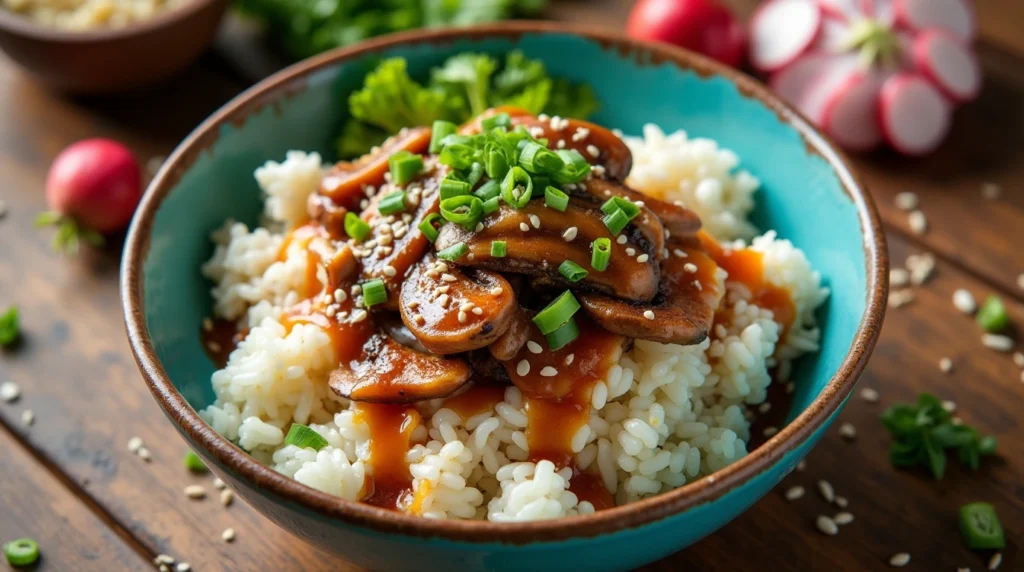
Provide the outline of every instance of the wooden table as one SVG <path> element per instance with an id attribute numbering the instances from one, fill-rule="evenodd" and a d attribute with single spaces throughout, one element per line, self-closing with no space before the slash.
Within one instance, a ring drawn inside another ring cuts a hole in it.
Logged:
<path id="1" fill-rule="evenodd" d="M 1002 562 L 1004 570 L 1024 570 L 1024 438 L 1018 418 L 1024 411 L 1024 383 L 1010 356 L 983 348 L 975 323 L 952 308 L 952 291 L 965 287 L 979 299 L 994 293 L 1002 297 L 1017 324 L 1024 325 L 1024 288 L 1017 283 L 1024 268 L 1024 71 L 1024 5 L 1018 0 L 982 0 L 979 5 L 982 34 L 978 49 L 987 75 L 982 98 L 957 113 L 955 131 L 941 150 L 927 159 L 907 160 L 885 153 L 856 158 L 886 222 L 894 266 L 902 266 L 907 254 L 930 252 L 939 260 L 934 280 L 913 289 L 917 299 L 906 307 L 890 310 L 878 348 L 861 385 L 881 392 L 880 404 L 853 398 L 840 418 L 858 428 L 856 441 L 847 442 L 834 429 L 808 458 L 808 464 L 736 521 L 690 549 L 649 567 L 653 569 L 745 570 L 771 563 L 771 570 L 883 569 L 894 552 L 910 552 L 915 570 L 985 569 L 987 558 L 966 550 L 956 529 L 957 507 L 973 499 L 996 505 L 1010 540 Z M 180 462 L 186 449 L 149 394 L 136 369 L 123 334 L 117 283 L 119 245 L 72 262 L 49 251 L 49 234 L 32 229 L 32 217 L 45 207 L 42 189 L 47 166 L 61 147 L 86 136 L 109 136 L 126 142 L 145 158 L 167 154 L 192 127 L 247 84 L 221 51 L 209 55 L 177 82 L 145 95 L 102 99 L 70 99 L 43 90 L 0 59 L 0 195 L 10 212 L 0 223 L 0 307 L 16 303 L 22 310 L 25 338 L 20 348 L 0 354 L 0 380 L 13 379 L 24 389 L 21 399 L 0 409 L 0 540 L 29 536 L 38 540 L 45 554 L 40 570 L 138 570 L 163 553 L 191 562 L 194 570 L 354 569 L 341 560 L 301 543 L 238 501 L 225 510 L 216 499 L 186 501 L 181 489 L 192 483 L 211 484 L 212 477 L 191 477 Z M 927 390 L 956 403 L 964 420 L 999 438 L 1000 456 L 973 474 L 956 467 L 939 483 L 917 471 L 894 471 L 887 459 L 888 436 L 877 419 L 884 407 Z M 625 0 L 566 0 L 552 7 L 552 17 L 620 27 L 630 3 Z M 835 537 L 824 536 L 813 526 L 817 515 L 837 512 L 813 492 L 818 479 L 829 480 L 857 518 Z M 910 233 L 906 214 L 895 207 L 893 197 L 903 189 L 917 192 L 931 229 L 923 236 Z M 148 464 L 125 449 L 131 435 L 140 435 L 154 456 Z M 808 488 L 808 495 L 792 503 L 782 493 L 796 484 Z M 983 198 L 984 182 L 1002 186 L 1000 199 Z M 219 533 L 230 526 L 238 532 L 234 544 L 223 543 Z M 944 375 L 937 364 L 944 355 L 952 359 L 954 371 Z M 732 0 L 741 13 L 749 13 L 755 0 Z M 36 423 L 25 427 L 21 414 L 31 408 Z"/>

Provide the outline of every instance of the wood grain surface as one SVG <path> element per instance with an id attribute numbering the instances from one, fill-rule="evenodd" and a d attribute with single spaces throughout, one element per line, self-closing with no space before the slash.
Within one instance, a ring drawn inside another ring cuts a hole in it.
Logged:
<path id="1" fill-rule="evenodd" d="M 840 418 L 858 428 L 852 443 L 839 437 L 837 424 L 810 456 L 805 471 L 796 472 L 742 517 L 690 549 L 650 566 L 650 570 L 745 570 L 770 564 L 773 570 L 883 570 L 893 552 L 910 551 L 913 570 L 985 569 L 986 557 L 964 549 L 956 528 L 956 510 L 963 503 L 982 499 L 995 504 L 1009 535 L 1002 570 L 1024 570 L 1024 437 L 1019 419 L 1024 409 L 1024 384 L 1010 356 L 983 348 L 976 325 L 951 307 L 952 290 L 965 287 L 980 299 L 992 292 L 1002 296 L 1017 324 L 1024 325 L 1024 291 L 1015 282 L 1024 269 L 1024 34 L 1024 9 L 1019 0 L 983 0 L 978 3 L 982 30 L 979 53 L 987 74 L 982 98 L 958 112 L 953 135 L 935 156 L 913 162 L 882 152 L 854 159 L 871 188 L 888 227 L 894 267 L 910 253 L 933 252 L 940 260 L 933 280 L 915 289 L 915 302 L 889 312 L 880 342 L 861 386 L 879 390 L 882 402 L 870 404 L 854 396 Z M 238 501 L 226 509 L 217 501 L 211 475 L 191 476 L 180 463 L 186 447 L 151 398 L 134 365 L 123 334 L 117 288 L 118 242 L 72 263 L 49 252 L 48 235 L 32 228 L 32 218 L 45 207 L 42 188 L 47 166 L 59 149 L 80 138 L 99 135 L 121 139 L 145 158 L 165 154 L 203 118 L 248 84 L 244 69 L 257 69 L 260 53 L 223 37 L 221 46 L 179 80 L 148 93 L 105 99 L 68 98 L 42 90 L 0 57 L 0 197 L 10 212 L 0 223 L 0 309 L 16 302 L 23 312 L 25 339 L 17 349 L 0 353 L 0 380 L 14 379 L 24 389 L 21 401 L 0 406 L 0 541 L 27 535 L 40 541 L 45 555 L 39 570 L 143 569 L 160 552 L 191 562 L 194 570 L 356 570 L 345 562 L 301 543 Z M 974 474 L 955 467 L 937 483 L 921 471 L 895 471 L 887 461 L 888 437 L 877 418 L 893 402 L 912 400 L 922 390 L 956 402 L 960 417 L 999 438 L 1000 455 Z M 551 8 L 552 17 L 620 28 L 631 3 L 625 0 L 559 0 Z M 838 513 L 814 491 L 817 480 L 826 479 L 847 499 L 855 520 L 834 537 L 823 536 L 814 526 L 816 515 Z M 927 234 L 913 235 L 892 198 L 902 190 L 916 191 L 931 225 Z M 141 437 L 154 457 L 147 463 L 126 449 L 132 435 Z M 207 486 L 209 498 L 188 501 L 181 490 L 192 483 Z M 785 501 L 783 491 L 796 484 L 808 489 L 803 499 Z M 1002 186 L 1000 199 L 985 199 L 980 191 L 986 182 Z M 237 542 L 226 545 L 219 536 L 226 526 L 237 530 Z M 746 15 L 757 2 L 732 0 L 728 3 Z M 22 426 L 21 413 L 28 407 L 37 415 L 32 427 Z M 942 356 L 953 359 L 954 371 L 944 375 L 937 363 Z"/>

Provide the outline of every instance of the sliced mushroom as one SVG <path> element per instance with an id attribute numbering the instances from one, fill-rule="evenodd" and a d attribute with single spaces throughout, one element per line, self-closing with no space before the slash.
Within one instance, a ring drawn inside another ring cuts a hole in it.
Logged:
<path id="1" fill-rule="evenodd" d="M 405 325 L 401 320 L 400 315 L 388 313 L 386 314 L 379 314 L 374 317 L 374 322 L 385 332 L 387 336 L 399 343 L 418 352 L 429 353 L 429 350 L 422 345 L 419 340 Z"/>
<path id="2" fill-rule="evenodd" d="M 603 165 L 605 176 L 613 180 L 624 181 L 630 172 L 632 165 L 632 153 L 622 140 L 606 128 L 592 123 L 576 119 L 558 119 L 557 125 L 554 118 L 544 120 L 528 115 L 511 118 L 511 124 L 526 126 L 535 138 L 548 138 L 548 146 L 553 149 L 575 149 L 593 165 Z"/>
<path id="3" fill-rule="evenodd" d="M 595 177 L 576 187 L 572 192 L 576 196 L 585 194 L 602 203 L 612 196 L 616 196 L 628 199 L 633 202 L 642 202 L 646 210 L 652 213 L 659 219 L 666 230 L 673 236 L 681 237 L 693 235 L 701 228 L 701 222 L 699 216 L 692 211 L 682 206 L 657 199 L 636 191 L 621 183 Z"/>
<path id="4" fill-rule="evenodd" d="M 713 322 L 714 314 L 723 293 L 720 282 L 716 276 L 717 265 L 700 247 L 677 242 L 670 243 L 669 248 L 672 254 L 661 263 L 661 292 L 650 304 L 636 304 L 601 295 L 580 292 L 578 298 L 583 308 L 595 322 L 607 330 L 633 338 L 684 345 L 698 344 L 706 338 Z"/>
<path id="5" fill-rule="evenodd" d="M 403 404 L 444 397 L 452 394 L 469 382 L 472 371 L 463 359 L 450 359 L 416 351 L 399 343 L 379 331 L 365 343 L 358 359 L 342 364 L 329 375 L 329 386 L 337 394 L 355 401 L 382 403 Z"/>
<path id="6" fill-rule="evenodd" d="M 312 220 L 321 223 L 333 239 L 341 239 L 346 238 L 344 226 L 344 221 L 345 215 L 351 210 L 336 203 L 329 197 L 316 193 L 312 193 L 307 200 L 307 213 Z"/>
<path id="7" fill-rule="evenodd" d="M 330 198 L 339 207 L 352 211 L 357 209 L 361 200 L 365 197 L 365 188 L 371 186 L 381 186 L 385 181 L 384 175 L 389 169 L 388 160 L 391 155 L 400 150 L 421 154 L 427 151 L 431 136 L 431 130 L 427 127 L 416 127 L 403 130 L 391 137 L 374 151 L 352 162 L 340 162 L 330 169 L 322 180 L 318 193 Z"/>
<path id="8" fill-rule="evenodd" d="M 526 343 L 529 338 L 531 326 L 532 313 L 520 307 L 515 313 L 508 327 L 503 334 L 487 347 L 491 355 L 496 359 L 502 361 L 512 359 Z"/>
<path id="9" fill-rule="evenodd" d="M 488 346 L 502 335 L 513 321 L 518 307 L 515 294 L 510 284 L 499 274 L 481 269 L 470 269 L 466 272 L 428 255 L 410 271 L 401 288 L 400 309 L 404 324 L 426 349 L 434 353 L 444 355 L 464 352 Z"/>
<path id="10" fill-rule="evenodd" d="M 658 293 L 658 270 L 650 246 L 633 227 L 628 227 L 627 240 L 620 244 L 603 223 L 601 211 L 583 202 L 571 202 L 565 212 L 545 207 L 542 201 L 533 201 L 520 210 L 505 205 L 484 220 L 479 230 L 468 231 L 459 225 L 447 224 L 440 231 L 434 247 L 439 251 L 462 242 L 469 246 L 469 253 L 456 261 L 459 265 L 477 267 L 498 271 L 545 277 L 558 284 L 605 293 L 625 299 L 644 302 L 649 301 Z M 610 262 L 606 270 L 599 273 L 591 268 L 591 243 L 602 236 L 611 240 Z M 590 271 L 581 282 L 569 283 L 557 270 L 566 259 Z M 491 243 L 495 240 L 505 241 L 507 256 L 491 257 Z"/>
<path id="11" fill-rule="evenodd" d="M 489 384 L 505 386 L 511 385 L 511 381 L 506 371 L 504 363 L 495 358 L 488 351 L 481 349 L 466 354 L 467 359 L 473 371 L 473 377 L 477 382 L 483 381 Z"/>

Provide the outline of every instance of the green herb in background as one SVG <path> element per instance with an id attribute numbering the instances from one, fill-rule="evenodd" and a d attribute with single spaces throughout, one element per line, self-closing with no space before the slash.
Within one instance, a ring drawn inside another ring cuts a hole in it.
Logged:
<path id="1" fill-rule="evenodd" d="M 186 454 L 183 460 L 185 466 L 191 473 L 205 473 L 209 470 L 200 457 L 193 451 L 189 450 Z"/>
<path id="2" fill-rule="evenodd" d="M 11 306 L 7 311 L 0 315 L 0 346 L 6 346 L 14 344 L 20 335 L 19 316 L 16 306 Z"/>
<path id="3" fill-rule="evenodd" d="M 943 478 L 947 464 L 946 449 L 955 450 L 960 463 L 973 470 L 979 468 L 981 456 L 994 454 L 997 440 L 992 436 L 981 437 L 976 429 L 965 425 L 952 423 L 952 414 L 943 407 L 939 399 L 929 393 L 921 393 L 916 404 L 898 404 L 891 407 L 882 414 L 882 422 L 892 435 L 893 441 L 890 447 L 890 459 L 894 466 L 900 467 L 927 466 L 936 480 Z"/>

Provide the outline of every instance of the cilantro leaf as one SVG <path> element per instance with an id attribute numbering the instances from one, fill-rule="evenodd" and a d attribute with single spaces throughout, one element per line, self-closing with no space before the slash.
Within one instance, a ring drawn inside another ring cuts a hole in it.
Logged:
<path id="1" fill-rule="evenodd" d="M 366 77 L 364 87 L 349 96 L 349 106 L 352 117 L 382 129 L 391 135 L 404 127 L 423 125 L 429 125 L 436 119 L 457 119 L 461 116 L 460 109 L 462 102 L 452 99 L 442 90 L 423 86 L 411 79 L 407 72 L 405 59 L 391 58 L 384 61 Z"/>

